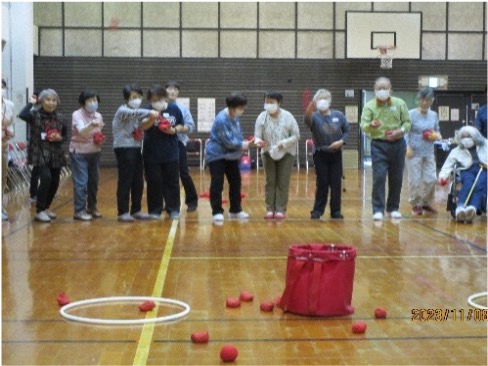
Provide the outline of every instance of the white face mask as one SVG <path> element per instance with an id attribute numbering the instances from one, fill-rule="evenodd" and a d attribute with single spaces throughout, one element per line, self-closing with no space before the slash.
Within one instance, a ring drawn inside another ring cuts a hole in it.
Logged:
<path id="1" fill-rule="evenodd" d="M 154 102 L 151 104 L 154 109 L 160 112 L 161 111 L 166 110 L 168 106 L 168 103 L 165 101 L 157 101 L 159 102 Z"/>
<path id="2" fill-rule="evenodd" d="M 143 99 L 138 98 L 137 99 L 133 99 L 128 101 L 128 105 L 132 107 L 133 109 L 137 109 L 141 106 L 142 100 Z"/>
<path id="3" fill-rule="evenodd" d="M 319 111 L 325 111 L 329 109 L 330 105 L 330 101 L 327 99 L 319 99 L 316 104 Z"/>
<path id="4" fill-rule="evenodd" d="M 390 96 L 390 90 L 377 90 L 376 92 L 375 90 L 375 95 L 378 100 L 382 101 L 386 101 Z"/>
<path id="5" fill-rule="evenodd" d="M 7 99 L 7 89 L 2 88 L 2 97 L 3 99 Z"/>
<path id="6" fill-rule="evenodd" d="M 98 107 L 98 102 L 90 102 L 85 105 L 85 108 L 88 113 L 93 113 L 97 111 Z"/>
<path id="7" fill-rule="evenodd" d="M 266 103 L 264 104 L 264 108 L 269 114 L 273 114 L 277 112 L 278 110 L 278 105 L 274 103 Z"/>
<path id="8" fill-rule="evenodd" d="M 474 146 L 474 140 L 472 138 L 468 137 L 461 139 L 461 143 L 464 147 L 469 149 L 470 148 Z"/>

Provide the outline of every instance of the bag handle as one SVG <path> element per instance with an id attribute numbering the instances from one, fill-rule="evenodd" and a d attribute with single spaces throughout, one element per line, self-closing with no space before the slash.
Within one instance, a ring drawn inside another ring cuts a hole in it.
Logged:
<path id="1" fill-rule="evenodd" d="M 322 265 L 323 261 L 317 261 L 313 260 L 313 269 L 311 274 L 312 276 L 311 281 L 311 285 L 309 299 L 309 310 L 310 314 L 316 314 L 318 308 L 319 292 L 320 281 L 322 270 Z"/>
<path id="2" fill-rule="evenodd" d="M 290 284 L 286 286 L 280 302 L 280 304 L 284 311 L 287 311 L 288 304 L 291 296 L 294 292 L 299 278 L 299 275 L 303 267 L 306 263 L 306 260 L 300 260 L 296 259 L 290 272 L 291 272 L 292 280 Z"/>

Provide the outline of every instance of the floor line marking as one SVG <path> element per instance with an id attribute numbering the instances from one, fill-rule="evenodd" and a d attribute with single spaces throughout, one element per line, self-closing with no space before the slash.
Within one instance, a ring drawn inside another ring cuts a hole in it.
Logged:
<path id="1" fill-rule="evenodd" d="M 171 256 L 174 241 L 179 220 L 173 220 L 172 226 L 167 238 L 165 249 L 163 253 L 153 291 L 151 296 L 156 297 L 161 297 L 163 290 L 168 267 Z M 133 365 L 146 365 L 152 340 L 155 324 L 153 323 L 144 324 L 139 340 L 137 344 L 137 348 L 133 363 Z M 157 316 L 158 305 L 153 311 L 147 313 L 146 318 L 153 318 Z"/>
<path id="2" fill-rule="evenodd" d="M 487 258 L 487 255 L 429 255 L 391 256 L 386 255 L 384 256 L 363 256 L 361 255 L 356 257 L 356 260 L 367 259 L 439 259 L 450 258 L 454 259 L 469 258 Z M 283 260 L 287 259 L 287 256 L 226 256 L 224 257 L 220 256 L 208 257 L 210 256 L 194 257 L 190 257 L 174 256 L 171 260 L 178 260 L 182 261 L 187 260 Z"/>

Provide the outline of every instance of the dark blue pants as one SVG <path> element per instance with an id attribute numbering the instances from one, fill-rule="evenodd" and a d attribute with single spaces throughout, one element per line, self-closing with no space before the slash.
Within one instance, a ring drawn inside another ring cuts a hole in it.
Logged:
<path id="1" fill-rule="evenodd" d="M 323 215 L 327 204 L 329 188 L 331 196 L 330 201 L 330 207 L 331 215 L 340 212 L 341 208 L 342 177 L 343 173 L 342 164 L 342 150 L 330 153 L 328 152 L 316 151 L 313 156 L 316 174 L 316 189 L 314 206 L 312 212 L 317 212 L 321 215 Z"/>
<path id="2" fill-rule="evenodd" d="M 479 165 L 474 165 L 469 168 L 460 172 L 462 186 L 458 196 L 458 206 L 462 206 L 465 202 L 467 198 L 468 194 L 472 187 L 478 173 L 480 169 Z M 477 182 L 470 199 L 466 206 L 474 206 L 477 210 L 481 211 L 483 207 L 482 202 L 486 199 L 487 191 L 487 171 L 483 170 L 480 175 Z"/>
<path id="3" fill-rule="evenodd" d="M 178 141 L 179 153 L 179 171 L 180 177 L 185 193 L 185 201 L 186 205 L 197 205 L 198 201 L 198 195 L 193 181 L 189 173 L 188 163 L 187 158 L 187 149 L 185 145 L 180 141 Z"/>
<path id="4" fill-rule="evenodd" d="M 143 169 L 143 164 L 141 148 L 115 148 L 114 151 L 116 155 L 118 171 L 117 194 L 117 200 L 118 216 L 128 212 L 131 214 L 141 211 L 143 190 L 144 186 Z M 129 200 L 131 200 L 131 207 L 129 212 Z"/>
<path id="5" fill-rule="evenodd" d="M 373 175 L 372 204 L 373 213 L 379 212 L 384 213 L 385 209 L 385 198 L 386 180 L 388 177 L 388 196 L 386 202 L 386 212 L 396 211 L 399 209 L 405 161 L 406 145 L 406 141 L 402 138 L 393 142 L 389 142 L 380 140 L 373 140 L 371 143 L 371 152 Z"/>
<path id="6" fill-rule="evenodd" d="M 165 203 L 165 209 L 167 213 L 180 212 L 180 198 L 179 175 L 179 165 L 178 161 L 168 162 L 167 163 L 155 164 L 148 159 L 146 159 L 144 165 L 147 184 L 147 198 L 148 212 L 151 214 L 155 214 L 160 215 L 163 210 L 163 200 Z"/>
<path id="7" fill-rule="evenodd" d="M 227 160 L 223 159 L 208 163 L 211 177 L 210 192 L 210 201 L 212 209 L 212 215 L 220 214 L 224 212 L 222 205 L 222 196 L 224 181 L 224 176 L 226 176 L 229 184 L 230 213 L 238 213 L 242 211 L 241 204 L 241 197 L 240 193 L 241 189 L 241 177 L 239 165 L 240 160 Z"/>

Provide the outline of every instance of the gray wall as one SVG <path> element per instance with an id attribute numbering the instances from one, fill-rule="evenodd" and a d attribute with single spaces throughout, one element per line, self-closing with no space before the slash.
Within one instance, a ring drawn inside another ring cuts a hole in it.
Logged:
<path id="1" fill-rule="evenodd" d="M 318 89 L 324 87 L 332 92 L 332 108 L 344 111 L 344 105 L 360 105 L 360 89 L 371 89 L 375 78 L 382 75 L 392 78 L 393 88 L 399 90 L 418 90 L 418 75 L 447 75 L 449 79 L 449 90 L 484 92 L 487 78 L 486 61 L 431 61 L 395 60 L 393 70 L 380 70 L 378 60 L 317 60 L 235 59 L 187 59 L 125 58 L 35 57 L 35 88 L 53 88 L 58 91 L 62 102 L 60 109 L 71 124 L 71 113 L 78 108 L 77 99 L 81 90 L 86 87 L 96 88 L 101 97 L 100 111 L 107 125 L 105 131 L 109 137 L 103 148 L 102 161 L 103 166 L 114 166 L 115 160 L 111 145 L 111 122 L 114 112 L 123 101 L 122 90 L 125 83 L 137 82 L 146 90 L 152 83 L 163 83 L 170 79 L 180 81 L 182 89 L 180 96 L 190 98 L 191 111 L 196 121 L 196 98 L 216 98 L 216 112 L 225 107 L 225 97 L 232 91 L 242 91 L 248 96 L 249 105 L 242 119 L 243 130 L 245 136 L 253 133 L 255 119 L 262 109 L 264 92 L 271 89 L 281 91 L 284 95 L 283 107 L 293 113 L 300 126 L 302 137 L 300 146 L 302 161 L 304 161 L 304 142 L 311 134 L 303 125 L 303 98 L 308 89 L 311 95 Z M 352 124 L 348 149 L 358 149 L 358 124 Z M 355 89 L 355 98 L 344 98 L 344 89 Z M 209 135 L 196 133 L 192 137 L 206 139 Z"/>

